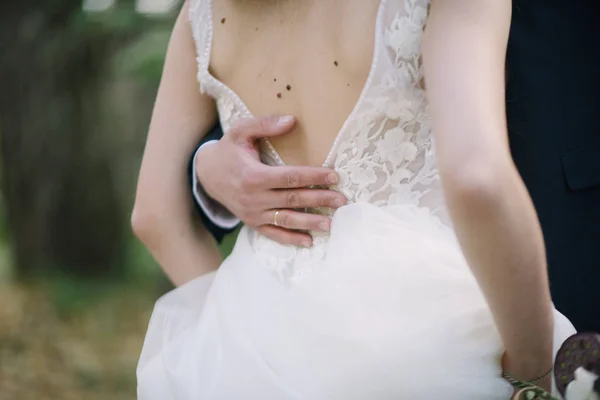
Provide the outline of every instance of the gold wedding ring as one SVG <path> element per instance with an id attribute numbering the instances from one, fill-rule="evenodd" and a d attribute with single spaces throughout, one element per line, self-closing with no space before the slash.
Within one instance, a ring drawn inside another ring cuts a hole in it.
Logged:
<path id="1" fill-rule="evenodd" d="M 274 214 L 273 223 L 274 226 L 279 226 L 277 219 L 279 214 L 281 210 L 277 210 Z"/>

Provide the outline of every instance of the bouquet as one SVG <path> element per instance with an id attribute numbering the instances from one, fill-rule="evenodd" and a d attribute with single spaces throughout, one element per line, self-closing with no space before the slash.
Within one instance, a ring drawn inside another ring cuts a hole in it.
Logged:
<path id="1" fill-rule="evenodd" d="M 564 342 L 557 354 L 554 367 L 554 376 L 558 392 L 566 400 L 600 400 L 600 335 L 589 333 L 580 333 L 572 336 Z M 561 400 L 542 389 L 527 382 L 518 382 L 517 386 L 518 390 L 511 400 L 535 400 L 540 399 Z"/>

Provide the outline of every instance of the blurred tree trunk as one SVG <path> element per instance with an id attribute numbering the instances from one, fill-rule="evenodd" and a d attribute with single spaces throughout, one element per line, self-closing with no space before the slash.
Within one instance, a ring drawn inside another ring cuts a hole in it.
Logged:
<path id="1" fill-rule="evenodd" d="M 107 39 L 74 33 L 72 20 L 81 7 L 81 0 L 27 0 L 19 2 L 5 2 L 0 8 L 0 119 L 2 184 L 18 276 L 24 278 L 42 270 L 55 269 L 82 276 L 106 276 L 119 271 L 126 239 L 124 209 L 117 199 L 111 162 L 110 146 L 102 146 L 102 136 L 98 125 L 100 109 L 98 91 L 102 84 L 102 67 L 107 56 Z"/>

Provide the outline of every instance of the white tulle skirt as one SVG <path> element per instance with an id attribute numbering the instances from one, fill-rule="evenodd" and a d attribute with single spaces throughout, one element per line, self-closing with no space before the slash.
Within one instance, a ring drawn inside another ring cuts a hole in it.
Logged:
<path id="1" fill-rule="evenodd" d="M 203 276 L 167 294 L 156 303 L 138 367 L 138 400 L 364 400 L 405 399 L 508 400 L 513 390 L 500 376 L 500 360 L 503 348 L 489 310 L 450 230 L 419 209 L 399 206 L 379 208 L 366 204 L 355 204 L 339 209 L 334 218 L 330 237 L 323 259 L 299 279 L 283 279 L 266 265 L 254 232 L 243 228 L 233 251 L 216 273 Z M 556 311 L 555 326 L 555 348 L 576 331 L 567 319 Z"/>

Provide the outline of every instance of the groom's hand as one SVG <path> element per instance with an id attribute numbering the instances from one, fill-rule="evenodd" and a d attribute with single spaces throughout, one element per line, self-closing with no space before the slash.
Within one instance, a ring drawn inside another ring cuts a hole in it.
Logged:
<path id="1" fill-rule="evenodd" d="M 337 184 L 338 175 L 332 169 L 315 167 L 268 166 L 260 162 L 257 140 L 287 133 L 292 129 L 295 123 L 295 118 L 269 116 L 244 120 L 237 124 L 219 142 L 202 148 L 196 160 L 196 173 L 205 192 L 248 225 L 274 240 L 283 244 L 291 244 L 301 246 L 310 246 L 312 242 L 311 236 L 298 230 L 329 231 L 330 220 L 327 216 L 314 215 L 292 210 L 310 207 L 325 207 L 338 208 L 346 203 L 346 198 L 336 191 L 307 188 L 314 185 L 320 186 Z"/>

